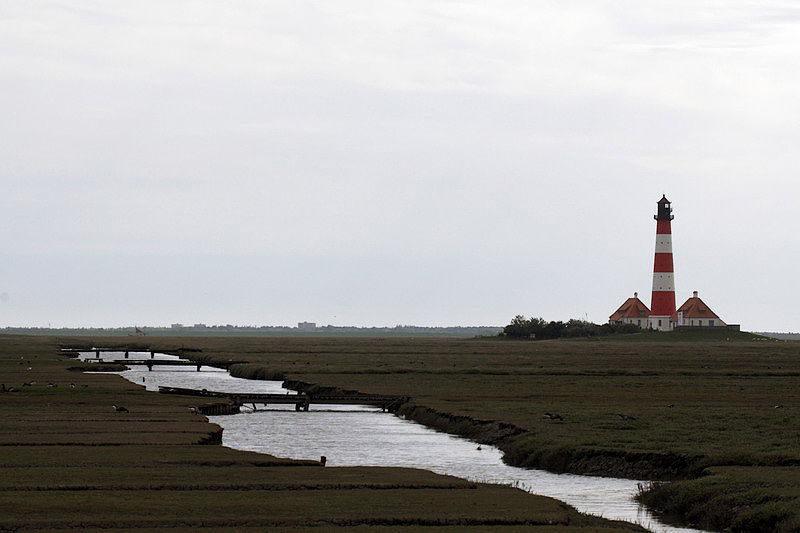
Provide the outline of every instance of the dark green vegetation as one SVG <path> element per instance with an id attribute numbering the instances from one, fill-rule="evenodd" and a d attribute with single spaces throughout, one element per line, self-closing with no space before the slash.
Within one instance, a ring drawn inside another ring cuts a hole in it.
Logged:
<path id="1" fill-rule="evenodd" d="M 800 474 L 798 466 L 782 467 L 777 466 L 759 467 L 728 466 L 707 468 L 701 477 L 680 483 L 666 484 L 655 484 L 641 496 L 642 502 L 673 514 L 685 516 L 692 521 L 701 523 L 710 528 L 721 529 L 725 528 L 734 531 L 784 531 L 791 532 L 800 530 L 798 511 L 800 504 Z"/>
<path id="2" fill-rule="evenodd" d="M 644 495 L 655 508 L 681 513 L 700 526 L 714 528 L 731 527 L 733 531 L 800 531 L 800 343 L 771 340 L 741 332 L 688 331 L 673 334 L 653 333 L 575 340 L 544 341 L 401 339 L 154 339 L 147 341 L 161 348 L 193 347 L 203 350 L 195 356 L 208 359 L 250 361 L 232 368 L 239 377 L 289 379 L 297 386 L 333 386 L 357 391 L 411 396 L 413 400 L 401 412 L 431 426 L 501 446 L 509 463 L 553 470 L 679 481 Z M 544 413 L 559 414 L 563 419 L 544 417 Z"/>
<path id="3" fill-rule="evenodd" d="M 548 339 L 567 338 L 590 337 L 620 334 L 628 334 L 640 332 L 642 328 L 633 324 L 613 324 L 607 323 L 600 325 L 581 320 L 573 319 L 566 322 L 560 321 L 547 321 L 541 318 L 527 318 L 518 314 L 503 330 L 502 335 L 513 338 L 527 338 L 539 340 Z"/>
<path id="4" fill-rule="evenodd" d="M 612 533 L 619 530 L 640 531 L 637 527 L 584 516 L 562 503 L 507 487 L 472 483 L 419 470 L 388 468 L 329 468 L 312 461 L 295 461 L 219 447 L 220 429 L 189 409 L 198 399 L 149 393 L 113 374 L 88 374 L 68 369 L 81 366 L 59 354 L 56 340 L 44 337 L 0 336 L 0 418 L 3 430 L 0 437 L 0 530 L 109 530 L 186 531 L 200 527 L 207 531 L 324 531 L 457 532 Z M 207 353 L 226 358 L 234 354 L 243 359 L 269 359 L 275 354 L 304 365 L 306 349 L 291 355 L 298 345 L 293 341 L 272 340 L 270 345 L 254 339 L 217 339 L 165 339 L 158 344 L 166 348 L 194 342 Z M 124 406 L 128 412 L 116 412 L 111 405 Z M 337 351 L 350 343 L 340 341 Z"/>

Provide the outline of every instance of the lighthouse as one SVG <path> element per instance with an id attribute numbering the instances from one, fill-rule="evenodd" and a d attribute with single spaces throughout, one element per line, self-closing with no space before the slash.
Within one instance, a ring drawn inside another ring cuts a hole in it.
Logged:
<path id="1" fill-rule="evenodd" d="M 671 204 L 665 195 L 657 203 L 657 213 L 654 217 L 656 221 L 656 237 L 651 306 L 649 310 L 638 298 L 638 293 L 634 293 L 634 297 L 626 300 L 609 318 L 609 324 L 630 324 L 654 330 L 669 331 L 687 328 L 697 328 L 712 329 L 723 328 L 739 331 L 739 324 L 726 324 L 699 298 L 697 290 L 680 308 L 676 308 L 672 246 L 671 223 L 673 219 Z"/>
<path id="2" fill-rule="evenodd" d="M 652 292 L 649 323 L 650 328 L 658 330 L 671 330 L 676 312 L 674 276 L 672 248 L 671 222 L 674 218 L 670 202 L 665 195 L 657 203 L 657 213 L 654 217 L 657 223 L 656 228 L 656 237 Z"/>

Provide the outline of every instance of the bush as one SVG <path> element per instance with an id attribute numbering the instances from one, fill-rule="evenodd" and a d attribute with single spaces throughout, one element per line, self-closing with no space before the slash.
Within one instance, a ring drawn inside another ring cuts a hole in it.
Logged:
<path id="1" fill-rule="evenodd" d="M 640 327 L 632 324 L 604 324 L 600 325 L 577 319 L 572 319 L 565 323 L 561 321 L 546 321 L 540 317 L 527 319 L 524 315 L 517 315 L 504 329 L 502 335 L 513 338 L 554 339 L 564 337 L 572 338 L 634 333 L 642 331 Z"/>

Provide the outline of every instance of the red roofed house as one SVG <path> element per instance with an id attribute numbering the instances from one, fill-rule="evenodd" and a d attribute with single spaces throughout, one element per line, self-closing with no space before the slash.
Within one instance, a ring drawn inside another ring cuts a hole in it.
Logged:
<path id="1" fill-rule="evenodd" d="M 728 326 L 698 297 L 698 292 L 694 290 L 693 296 L 680 306 L 676 312 L 676 316 L 673 320 L 675 321 L 677 326 L 722 327 Z"/>
<path id="2" fill-rule="evenodd" d="M 634 293 L 634 297 L 628 299 L 620 306 L 618 310 L 609 317 L 609 323 L 615 323 L 619 324 L 628 323 L 643 327 L 647 327 L 647 321 L 650 314 L 650 310 L 638 297 L 638 293 Z"/>

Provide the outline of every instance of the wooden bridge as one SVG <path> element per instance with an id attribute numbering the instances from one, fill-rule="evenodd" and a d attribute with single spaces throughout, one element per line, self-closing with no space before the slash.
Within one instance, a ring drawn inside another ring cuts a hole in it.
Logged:
<path id="1" fill-rule="evenodd" d="M 195 367 L 199 372 L 202 366 L 212 366 L 207 364 L 205 365 L 193 361 L 185 360 L 144 359 L 123 359 L 105 360 L 101 358 L 86 358 L 85 362 L 118 364 L 127 366 L 138 365 L 146 365 L 151 372 L 154 366 L 186 366 Z"/>
<path id="2" fill-rule="evenodd" d="M 202 366 L 211 366 L 217 368 L 228 368 L 232 365 L 237 363 L 237 361 L 214 361 L 213 364 L 209 363 L 201 363 L 185 359 L 156 359 L 155 354 L 160 354 L 178 357 L 185 357 L 185 355 L 178 355 L 174 353 L 168 353 L 144 350 L 95 349 L 91 350 L 69 350 L 63 349 L 63 353 L 69 353 L 73 354 L 91 352 L 95 353 L 95 357 L 85 358 L 84 362 L 126 365 L 146 365 L 151 372 L 154 366 L 184 366 L 195 367 L 198 372 Z M 118 354 L 124 352 L 124 359 L 107 359 L 102 355 L 111 353 Z M 142 359 L 140 354 L 149 352 L 149 359 Z M 137 355 L 137 358 L 130 358 L 132 353 Z"/>
<path id="3" fill-rule="evenodd" d="M 124 353 L 124 358 L 127 360 L 132 352 L 138 354 L 145 353 L 149 353 L 151 360 L 155 358 L 156 353 L 163 353 L 150 350 L 128 350 L 107 348 L 99 349 L 68 349 L 62 348 L 62 352 L 66 354 L 74 354 L 94 352 L 96 356 L 94 359 L 102 361 L 102 354 L 107 353 Z M 174 354 L 164 354 L 167 355 L 176 355 Z"/>
<path id="4" fill-rule="evenodd" d="M 379 407 L 384 411 L 394 412 L 404 403 L 410 401 L 409 397 L 381 395 L 355 394 L 309 394 L 303 393 L 291 394 L 243 393 L 233 393 L 160 386 L 158 392 L 168 394 L 176 394 L 217 398 L 227 398 L 236 406 L 247 404 L 252 404 L 255 410 L 255 404 L 285 404 L 294 405 L 296 411 L 308 411 L 311 404 L 362 405 L 369 405 Z"/>

